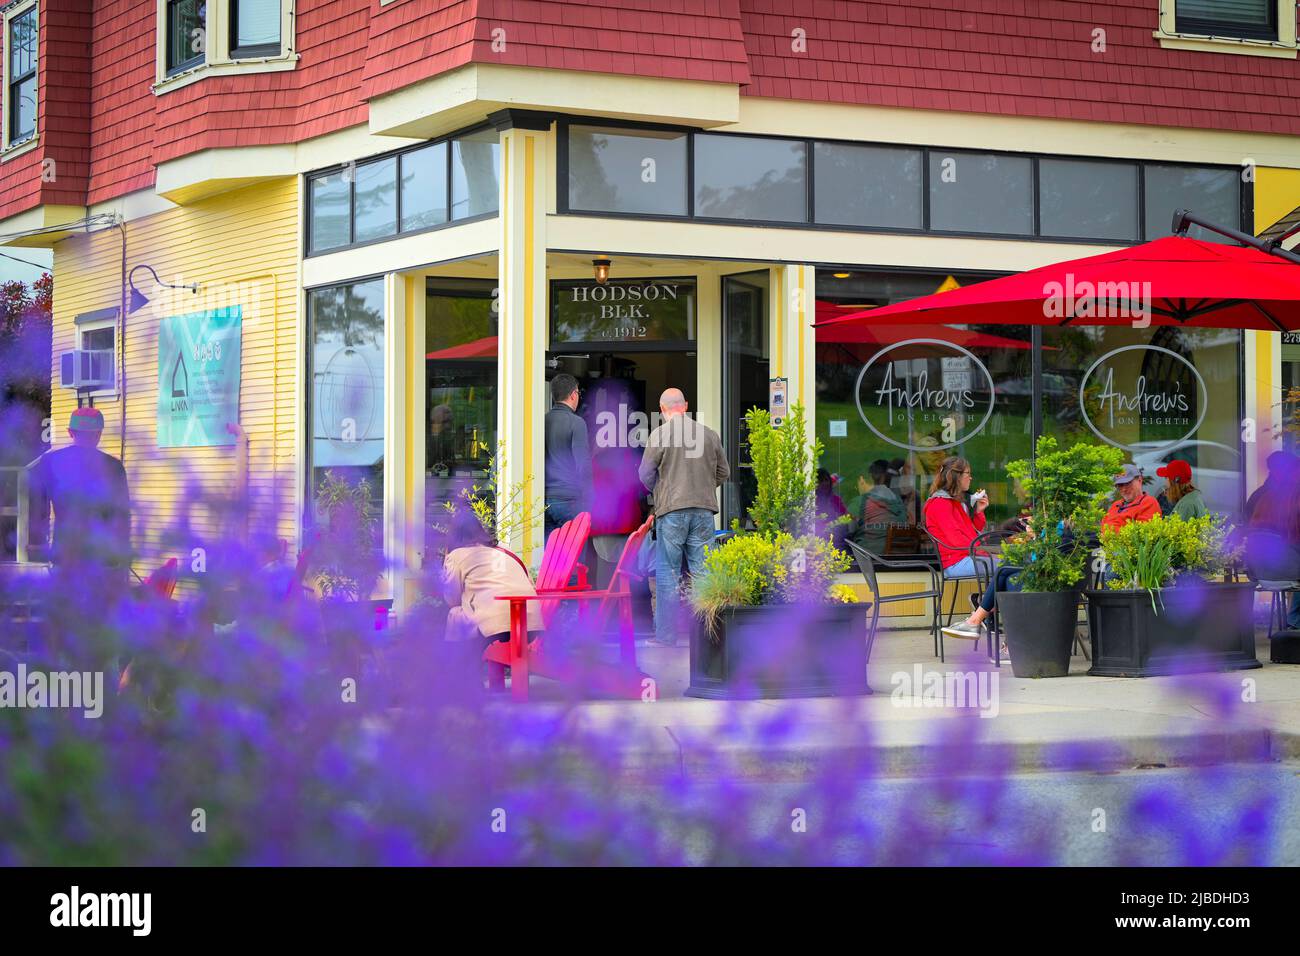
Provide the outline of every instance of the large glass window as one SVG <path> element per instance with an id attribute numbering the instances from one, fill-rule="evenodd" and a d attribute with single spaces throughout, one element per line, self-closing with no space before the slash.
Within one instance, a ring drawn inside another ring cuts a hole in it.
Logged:
<path id="1" fill-rule="evenodd" d="M 917 229 L 923 228 L 922 152 L 918 149 L 865 146 L 817 141 L 814 145 L 815 219 L 818 223 Z"/>
<path id="2" fill-rule="evenodd" d="M 1028 235 L 1034 232 L 1032 177 L 1032 160 L 1027 157 L 931 150 L 929 166 L 930 225 L 933 230 Z"/>
<path id="3" fill-rule="evenodd" d="M 400 155 L 401 173 L 401 230 L 405 232 L 430 227 L 447 221 L 447 143 L 439 143 Z"/>
<path id="4" fill-rule="evenodd" d="M 458 137 L 451 141 L 451 188 L 452 220 L 496 213 L 499 203 L 500 173 L 500 135 L 493 129 L 486 129 Z"/>
<path id="5" fill-rule="evenodd" d="M 360 165 L 355 170 L 355 192 L 353 198 L 354 220 L 354 242 L 363 242 L 395 235 L 397 228 L 397 162 L 394 157 Z"/>
<path id="6" fill-rule="evenodd" d="M 1193 480 L 1212 511 L 1235 515 L 1243 504 L 1240 444 L 1241 333 L 1234 330 L 1192 329 L 1162 326 L 1139 330 L 1126 326 L 1047 327 L 1043 328 L 1043 420 L 1045 430 L 1068 441 L 1103 441 L 1125 449 L 1127 458 L 1144 468 L 1152 495 L 1164 486 L 1155 470 L 1172 459 L 1184 459 L 1192 466 Z"/>
<path id="7" fill-rule="evenodd" d="M 242 58 L 276 56 L 281 53 L 281 0 L 230 0 L 231 27 L 230 32 L 230 54 L 232 58 Z"/>
<path id="8" fill-rule="evenodd" d="M 1139 237 L 1138 165 L 1134 163 L 1117 163 L 1043 158 L 1039 164 L 1040 234 L 1050 236 L 1137 241 Z M 1236 226 L 1235 220 L 1226 224 Z"/>
<path id="9" fill-rule="evenodd" d="M 825 448 L 819 465 L 841 478 L 835 488 L 852 521 L 849 536 L 877 554 L 915 554 L 929 551 L 919 527 L 930 488 L 945 456 L 958 455 L 972 462 L 974 488 L 988 490 L 990 528 L 1020 513 L 1022 498 L 1006 473 L 1007 462 L 1032 454 L 1032 329 L 1006 326 L 876 326 L 856 324 L 818 329 L 816 349 L 816 431 Z M 851 272 L 842 279 L 817 277 L 817 320 L 909 299 L 981 279 L 960 274 Z"/>
<path id="10" fill-rule="evenodd" d="M 498 314 L 494 309 L 494 280 L 430 278 L 427 285 L 425 331 L 426 483 L 426 516 L 434 521 L 445 502 L 456 500 L 462 490 L 485 483 L 491 458 L 496 454 L 497 402 Z"/>
<path id="11" fill-rule="evenodd" d="M 1170 236 L 1173 214 L 1178 208 L 1186 209 L 1214 223 L 1240 229 L 1241 222 L 1241 170 L 1187 166 L 1149 164 L 1145 165 L 1145 187 L 1146 240 Z M 1208 241 L 1227 242 L 1231 241 L 1193 225 L 1187 235 Z"/>
<path id="12" fill-rule="evenodd" d="M 746 413 L 753 407 L 768 407 L 771 370 L 769 348 L 768 321 L 769 273 L 765 270 L 722 278 L 724 352 L 722 361 L 723 415 L 721 435 L 731 470 L 730 478 L 721 486 L 722 526 L 728 528 L 734 518 L 747 526 L 751 524 L 748 514 L 757 490 L 747 437 Z"/>
<path id="13" fill-rule="evenodd" d="M 695 214 L 702 217 L 784 222 L 802 222 L 807 220 L 806 167 L 806 147 L 804 141 L 700 134 L 695 136 Z"/>
<path id="14" fill-rule="evenodd" d="M 308 292 L 309 375 L 310 469 L 312 497 L 309 512 L 313 520 L 320 520 L 315 508 L 315 494 L 328 472 L 355 485 L 365 479 L 369 484 L 372 507 L 382 516 L 385 453 L 384 297 L 381 278 Z M 377 534 L 375 548 L 382 548 L 382 538 Z"/>
<path id="15" fill-rule="evenodd" d="M 202 63 L 205 57 L 206 7 L 204 0 L 167 0 L 165 61 L 168 74 L 178 72 Z"/>
<path id="16" fill-rule="evenodd" d="M 9 58 L 8 69 L 9 84 L 6 92 L 9 122 L 8 143 L 13 144 L 30 138 L 36 131 L 38 85 L 37 78 L 38 34 L 38 11 L 35 5 L 8 20 L 8 36 L 4 39 Z"/>
<path id="17" fill-rule="evenodd" d="M 569 204 L 572 209 L 648 214 L 683 215 L 687 214 L 687 134 L 683 132 L 628 129 L 572 125 L 568 136 Z"/>

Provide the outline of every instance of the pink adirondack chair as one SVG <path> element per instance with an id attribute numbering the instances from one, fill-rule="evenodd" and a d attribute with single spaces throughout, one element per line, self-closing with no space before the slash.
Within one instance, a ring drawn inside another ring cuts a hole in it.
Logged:
<path id="1" fill-rule="evenodd" d="M 583 512 L 553 531 L 547 540 L 537 578 L 536 586 L 538 593 L 561 594 L 588 588 L 587 569 L 578 562 L 590 532 L 590 513 Z M 517 699 L 526 699 L 531 659 L 540 647 L 540 636 L 529 642 L 526 624 L 525 604 L 521 604 L 517 622 L 512 603 L 511 640 L 494 643 L 485 650 L 483 659 L 489 663 L 489 684 L 498 688 L 504 686 L 504 666 L 512 667 L 512 695 Z M 558 601 L 545 599 L 540 605 L 544 625 L 549 625 L 558 609 Z M 522 602 L 536 597 L 520 595 L 503 599 Z M 578 572 L 578 584 L 572 589 L 568 584 L 576 568 Z"/>
<path id="2" fill-rule="evenodd" d="M 624 696 L 640 697 L 647 676 L 637 668 L 633 627 L 630 580 L 636 576 L 637 558 L 655 519 L 652 514 L 627 540 L 607 587 L 598 591 L 569 588 L 545 591 L 539 587 L 537 596 L 500 596 L 496 599 L 511 602 L 511 645 L 521 638 L 527 644 L 526 611 L 528 601 L 539 600 L 544 608 L 549 603 L 556 608 L 564 601 L 581 601 L 585 604 L 580 617 L 585 633 L 602 633 L 612 613 L 618 611 L 620 658 L 616 666 L 545 654 L 543 636 L 533 639 L 528 655 L 531 671 L 560 681 L 579 682 L 587 689 Z M 517 700 L 526 700 L 528 693 L 526 678 L 521 681 L 518 671 L 512 671 L 512 696 Z"/>

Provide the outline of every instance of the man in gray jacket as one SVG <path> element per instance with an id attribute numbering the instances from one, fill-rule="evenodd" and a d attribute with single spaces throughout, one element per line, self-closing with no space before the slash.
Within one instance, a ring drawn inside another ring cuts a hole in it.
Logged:
<path id="1" fill-rule="evenodd" d="M 680 605 L 681 571 L 684 556 L 689 574 L 702 571 L 705 548 L 714 535 L 714 515 L 718 512 L 717 489 L 729 476 L 729 468 L 718 434 L 690 417 L 686 400 L 681 390 L 672 387 L 662 393 L 659 407 L 664 422 L 649 435 L 639 470 L 640 481 L 653 492 L 657 545 L 655 622 L 656 642 L 669 647 L 676 643 Z"/>
<path id="2" fill-rule="evenodd" d="M 591 507 L 592 485 L 592 465 L 586 421 L 576 413 L 580 398 L 578 383 L 572 375 L 561 373 L 550 382 L 552 406 L 545 417 L 545 495 L 544 532 L 547 538 L 553 530 Z"/>

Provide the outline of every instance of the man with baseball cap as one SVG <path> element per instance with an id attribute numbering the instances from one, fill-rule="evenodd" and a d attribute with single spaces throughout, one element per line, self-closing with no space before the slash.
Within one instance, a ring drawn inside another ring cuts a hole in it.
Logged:
<path id="1" fill-rule="evenodd" d="M 67 430 L 73 444 L 48 451 L 28 467 L 32 554 L 36 557 L 47 556 L 58 567 L 81 566 L 87 570 L 115 571 L 125 575 L 130 556 L 130 503 L 126 472 L 118 459 L 97 449 L 105 423 L 101 411 L 89 406 L 73 410 Z M 52 545 L 48 546 L 51 505 L 54 513 Z"/>
<path id="2" fill-rule="evenodd" d="M 1142 488 L 1144 479 L 1142 471 L 1136 464 L 1126 463 L 1119 474 L 1113 480 L 1119 495 L 1103 518 L 1101 523 L 1102 529 L 1111 528 L 1117 529 L 1133 521 L 1146 521 L 1161 514 L 1160 506 L 1155 498 L 1145 493 Z"/>

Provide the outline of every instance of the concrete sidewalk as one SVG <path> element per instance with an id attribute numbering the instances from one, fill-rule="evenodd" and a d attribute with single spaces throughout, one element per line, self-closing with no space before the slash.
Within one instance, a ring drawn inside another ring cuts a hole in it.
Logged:
<path id="1" fill-rule="evenodd" d="M 935 659 L 928 631 L 881 632 L 869 668 L 872 697 L 710 702 L 681 696 L 689 683 L 687 647 L 637 649 L 642 669 L 657 678 L 658 699 L 652 702 L 612 700 L 565 701 L 561 686 L 535 677 L 530 708 L 556 716 L 564 737 L 576 742 L 587 732 L 617 739 L 622 772 L 636 776 L 684 775 L 694 778 L 799 779 L 850 761 L 867 761 L 876 775 L 1065 769 L 1103 771 L 1150 765 L 1176 766 L 1300 757 L 1300 666 L 1269 664 L 1267 641 L 1260 632 L 1257 653 L 1263 668 L 1184 677 L 1132 678 L 1088 677 L 1088 662 L 1076 655 L 1068 678 L 1032 680 L 1014 678 L 1006 661 L 999 671 L 967 642 L 948 639 L 946 664 Z M 982 711 L 935 705 L 922 699 L 923 686 L 914 686 L 918 664 L 921 674 L 983 670 L 997 673 L 985 686 L 997 693 Z"/>

